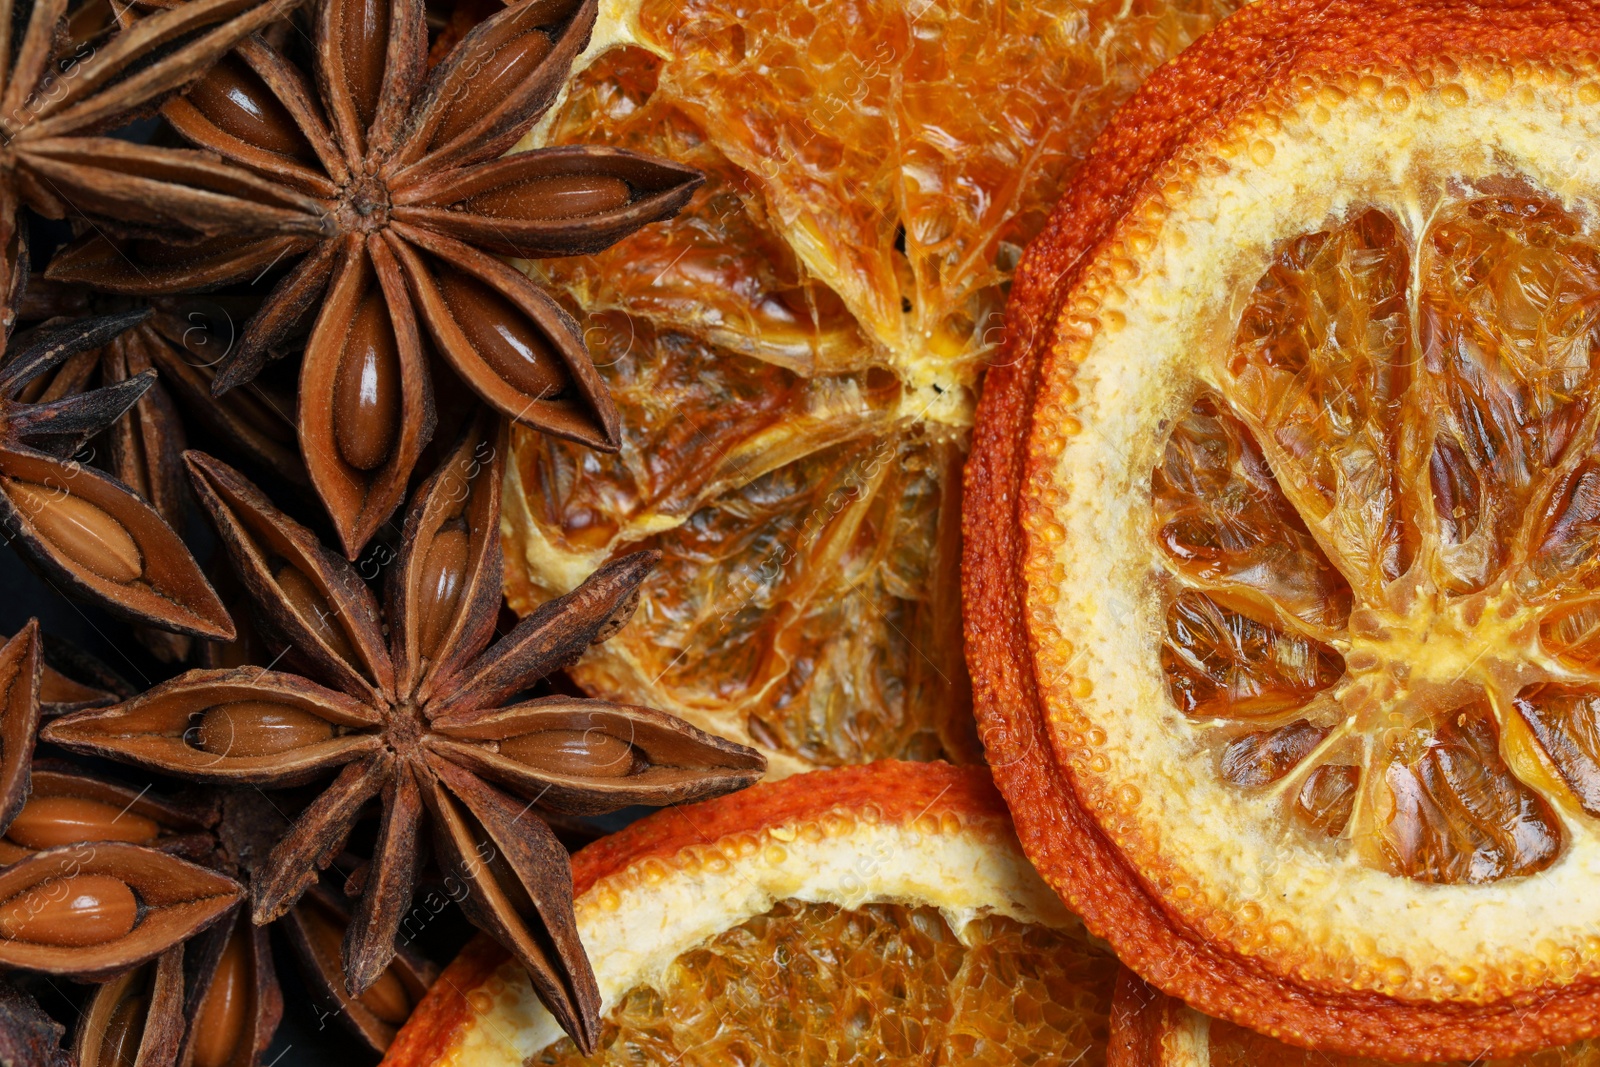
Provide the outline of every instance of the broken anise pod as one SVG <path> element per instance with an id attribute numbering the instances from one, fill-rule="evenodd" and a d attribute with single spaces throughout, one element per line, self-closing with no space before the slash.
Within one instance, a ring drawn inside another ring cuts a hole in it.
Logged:
<path id="1" fill-rule="evenodd" d="M 73 1067 L 74 1062 L 60 1047 L 63 1027 L 44 1012 L 33 998 L 17 989 L 8 982 L 0 981 L 0 1063 L 17 1067 Z"/>
<path id="2" fill-rule="evenodd" d="M 132 622 L 214 639 L 227 639 L 234 633 L 230 618 L 183 542 L 152 506 L 120 482 L 70 458 L 84 442 L 123 414 L 155 380 L 152 370 L 96 390 L 34 405 L 18 399 L 29 382 L 75 354 L 101 347 L 145 317 L 140 311 L 71 322 L 46 324 L 18 338 L 19 344 L 0 367 L 0 526 L 32 566 L 63 591 L 92 602 Z"/>
<path id="3" fill-rule="evenodd" d="M 325 0 L 316 20 L 313 70 L 303 70 L 259 38 L 248 41 L 163 113 L 184 137 L 230 162 L 176 149 L 141 148 L 126 164 L 151 190 L 137 220 L 198 242 L 183 248 L 89 235 L 54 258 L 48 276 L 127 293 L 191 291 L 257 275 L 275 263 L 297 261 L 250 321 L 216 382 L 222 391 L 254 378 L 273 348 L 320 306 L 300 369 L 299 443 L 312 480 L 352 560 L 399 505 L 434 425 L 428 352 L 437 351 L 482 400 L 505 415 L 552 434 L 611 452 L 620 444 L 616 411 L 587 351 L 579 325 L 548 294 L 496 255 L 536 258 L 598 252 L 641 226 L 676 214 L 702 180 L 697 171 L 635 153 L 597 146 L 562 146 L 502 157 L 554 102 L 597 17 L 597 0 L 529 0 L 507 6 L 474 28 L 429 72 L 423 0 L 395 0 L 378 16 L 367 0 Z"/>
<path id="4" fill-rule="evenodd" d="M 592 1048 L 598 1032 L 598 990 L 575 929 L 567 854 L 538 814 L 538 805 L 570 812 L 597 812 L 718 795 L 751 784 L 765 769 L 761 755 L 650 709 L 564 696 L 506 703 L 625 622 L 631 598 L 657 557 L 645 551 L 606 564 L 571 594 L 547 603 L 491 646 L 500 596 L 499 498 L 503 448 L 479 420 L 439 471 L 418 489 L 387 579 L 387 642 L 378 601 L 355 570 L 228 467 L 198 452 L 188 455 L 198 498 L 210 513 L 267 631 L 290 647 L 294 663 L 316 678 L 256 668 L 191 672 L 113 708 L 76 713 L 52 723 L 42 735 L 53 743 L 201 781 L 280 785 L 339 772 L 272 851 L 252 882 L 255 921 L 263 923 L 285 914 L 339 850 L 366 801 L 380 797 L 382 814 L 375 853 L 342 948 L 347 991 L 357 997 L 371 989 L 395 955 L 395 938 L 416 884 L 419 828 L 427 810 L 442 865 L 467 888 L 462 910 L 517 955 L 554 1015 L 582 1047 Z"/>

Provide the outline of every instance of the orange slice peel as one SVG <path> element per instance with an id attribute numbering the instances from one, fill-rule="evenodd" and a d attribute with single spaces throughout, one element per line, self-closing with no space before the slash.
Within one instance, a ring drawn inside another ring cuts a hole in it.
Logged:
<path id="1" fill-rule="evenodd" d="M 1593 760 L 1586 542 L 1570 533 L 1584 516 L 1594 377 L 1570 341 L 1590 323 L 1570 316 L 1592 296 L 1593 188 L 1573 167 L 1595 137 L 1600 7 L 1556 2 L 1497 4 L 1266 1 L 1243 10 L 1154 75 L 1113 120 L 1020 268 L 1007 309 L 1007 340 L 986 379 L 964 491 L 966 645 L 982 739 L 1027 853 L 1067 903 L 1140 975 L 1205 1012 L 1298 1045 L 1396 1060 L 1506 1054 L 1590 1037 L 1600 1025 L 1600 913 L 1586 889 L 1600 855 L 1588 775 Z"/>

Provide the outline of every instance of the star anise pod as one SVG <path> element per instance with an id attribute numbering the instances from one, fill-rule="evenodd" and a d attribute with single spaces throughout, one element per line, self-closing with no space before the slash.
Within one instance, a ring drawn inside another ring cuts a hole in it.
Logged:
<path id="1" fill-rule="evenodd" d="M 64 57 L 58 47 L 67 23 L 68 0 L 0 0 L 0 85 L 0 323 L 8 333 L 14 321 L 14 304 L 26 275 L 26 250 L 18 212 L 23 203 L 54 219 L 71 212 L 96 217 L 119 214 L 119 208 L 144 196 L 141 180 L 124 163 L 144 149 L 125 141 L 93 136 L 149 111 L 199 76 L 244 37 L 288 13 L 300 0 L 190 0 L 133 21 L 114 34 L 81 43 Z"/>
<path id="2" fill-rule="evenodd" d="M 154 383 L 156 373 L 147 370 L 100 389 L 35 404 L 20 399 L 31 381 L 72 356 L 103 346 L 142 320 L 143 311 L 63 323 L 48 323 L 24 335 L 0 367 L 0 527 L 33 567 L 62 592 L 93 602 L 132 622 L 212 639 L 227 639 L 235 632 L 229 616 L 181 539 L 148 502 L 115 479 L 70 458 L 88 439 L 115 421 Z"/>
<path id="3" fill-rule="evenodd" d="M 242 900 L 242 888 L 230 879 L 147 846 L 160 843 L 163 827 L 150 803 L 140 807 L 137 793 L 119 809 L 116 797 L 83 783 L 63 783 L 42 772 L 38 800 L 30 797 L 30 764 L 40 712 L 41 650 L 36 620 L 0 648 L 0 833 L 8 837 L 4 868 L 0 868 L 0 966 L 86 979 L 105 979 L 161 955 L 221 918 Z M 181 814 L 168 827 L 177 838 L 187 826 Z"/>
<path id="4" fill-rule="evenodd" d="M 551 1012 L 582 1047 L 592 1048 L 598 1029 L 598 992 L 574 925 L 568 855 L 539 816 L 540 809 L 593 814 L 636 804 L 665 804 L 717 795 L 751 784 L 765 769 L 761 755 L 650 709 L 564 696 L 510 701 L 622 627 L 658 554 L 645 551 L 607 563 L 571 594 L 548 603 L 490 646 L 501 597 L 500 503 L 503 442 L 486 436 L 480 420 L 440 469 L 418 489 L 387 577 L 386 614 L 357 571 L 225 465 L 198 452 L 188 456 L 197 496 L 209 511 L 268 634 L 290 647 L 286 658 L 312 677 L 255 668 L 193 671 L 116 707 L 76 713 L 48 725 L 42 736 L 66 747 L 205 782 L 285 785 L 339 772 L 277 845 L 253 883 L 254 918 L 260 924 L 281 916 L 339 851 L 364 803 L 380 797 L 382 813 L 373 859 L 342 949 L 347 988 L 353 996 L 368 991 L 394 956 L 396 933 L 409 906 L 418 870 L 418 835 L 426 810 L 440 864 L 467 889 L 462 909 L 521 960 Z"/>
<path id="5" fill-rule="evenodd" d="M 400 504 L 433 424 L 429 347 L 489 405 L 515 420 L 607 452 L 620 446 L 616 411 L 572 317 L 520 271 L 488 253 L 529 258 L 590 253 L 680 209 L 702 179 L 697 171 L 626 151 L 591 145 L 549 148 L 501 158 L 552 104 L 594 25 L 598 0 L 521 0 L 481 22 L 430 73 L 423 0 L 322 0 L 308 71 L 256 38 L 163 111 L 183 136 L 238 166 L 196 152 L 151 150 L 129 165 L 149 182 L 151 197 L 134 221 L 199 241 L 187 249 L 90 235 L 54 258 L 48 275 L 132 294 L 209 288 L 297 260 L 249 323 L 216 383 L 221 391 L 253 378 L 273 348 L 321 303 L 300 368 L 299 438 L 304 462 L 352 560 Z"/>
<path id="6" fill-rule="evenodd" d="M 63 1027 L 42 1010 L 36 1001 L 7 982 L 0 981 L 0 1063 L 17 1067 L 72 1067 L 73 1061 L 60 1047 Z"/>
<path id="7" fill-rule="evenodd" d="M 338 897 L 316 884 L 276 924 L 256 927 L 245 909 L 173 951 L 97 988 L 86 1006 L 73 1038 L 79 1067 L 115 1067 L 178 1063 L 198 1067 L 252 1067 L 271 1042 L 282 1016 L 283 1001 L 269 940 L 270 930 L 281 929 L 300 958 L 307 983 L 318 997 L 319 1018 L 331 1013 L 378 1052 L 382 1052 L 438 972 L 432 964 L 403 949 L 369 990 L 357 998 L 346 993 L 338 953 L 351 916 Z M 223 792 L 209 865 L 247 881 L 289 824 L 272 799 L 252 788 Z"/>

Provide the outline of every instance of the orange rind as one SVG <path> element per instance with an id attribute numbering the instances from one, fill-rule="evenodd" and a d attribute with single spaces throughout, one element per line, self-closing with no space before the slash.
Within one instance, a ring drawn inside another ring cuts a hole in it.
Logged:
<path id="1" fill-rule="evenodd" d="M 1600 653 L 1594 635 L 1600 364 L 1588 354 L 1600 300 L 1600 195 L 1589 164 L 1600 129 L 1600 6 L 1578 2 L 1456 3 L 1265 0 L 1238 13 L 1149 79 L 1106 130 L 1019 271 L 1007 310 L 1007 339 L 986 379 L 963 502 L 965 630 L 981 736 L 1025 848 L 1046 879 L 1135 972 L 1201 1011 L 1296 1045 L 1392 1060 L 1501 1056 L 1572 1042 L 1600 1030 Z"/>

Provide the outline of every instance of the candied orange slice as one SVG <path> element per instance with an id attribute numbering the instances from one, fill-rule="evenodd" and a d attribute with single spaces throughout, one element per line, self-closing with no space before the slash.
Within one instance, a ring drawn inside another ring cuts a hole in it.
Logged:
<path id="1" fill-rule="evenodd" d="M 608 556 L 648 545 L 664 553 L 633 623 L 574 670 L 586 690 L 669 710 L 703 727 L 766 750 L 774 774 L 885 757 L 978 759 L 959 635 L 959 489 L 980 375 L 1000 340 L 1003 297 L 1023 245 L 1037 233 L 1094 134 L 1147 73 L 1237 6 L 1237 0 L 1056 0 L 1004 6 L 955 0 L 630 0 L 607 5 L 580 74 L 535 140 L 543 144 L 603 140 L 697 166 L 708 179 L 681 215 L 598 254 L 528 266 L 569 297 L 622 413 L 624 441 L 617 457 L 600 456 L 533 434 L 519 435 L 507 484 L 507 598 L 520 613 L 564 591 Z"/>
<path id="2" fill-rule="evenodd" d="M 1226 1021 L 1212 1019 L 1148 985 L 1125 968 L 1118 977 L 1111 1015 L 1111 1029 L 1107 1059 L 1108 1067 L 1387 1067 L 1384 1061 L 1293 1047 Z M 1503 1058 L 1492 1057 L 1486 1044 L 1480 1055 L 1450 1062 L 1450 1067 L 1597 1067 L 1600 1063 L 1600 1044 L 1588 1039 L 1571 1044 Z"/>
<path id="3" fill-rule="evenodd" d="M 1209 1014 L 1301 1044 L 1387 1058 L 1502 1055 L 1591 1035 L 1600 1021 L 1600 595 L 1600 190 L 1586 169 L 1600 126 L 1600 7 L 1551 1 L 1507 5 L 1274 0 L 1241 11 L 1149 80 L 1107 129 L 1019 274 L 1007 314 L 1008 341 L 987 381 L 966 485 L 966 626 L 981 732 L 1030 854 L 1062 894 L 1138 973 Z"/>
<path id="4" fill-rule="evenodd" d="M 1000 799 L 982 769 L 887 761 L 802 775 L 706 803 L 657 813 L 573 856 L 578 925 L 603 995 L 600 1051 L 584 1060 L 536 1000 L 525 972 L 487 938 L 477 939 L 446 969 L 388 1051 L 389 1067 L 518 1067 L 525 1064 L 943 1064 L 1104 1063 L 1115 960 L 1093 944 L 1023 857 Z"/>

